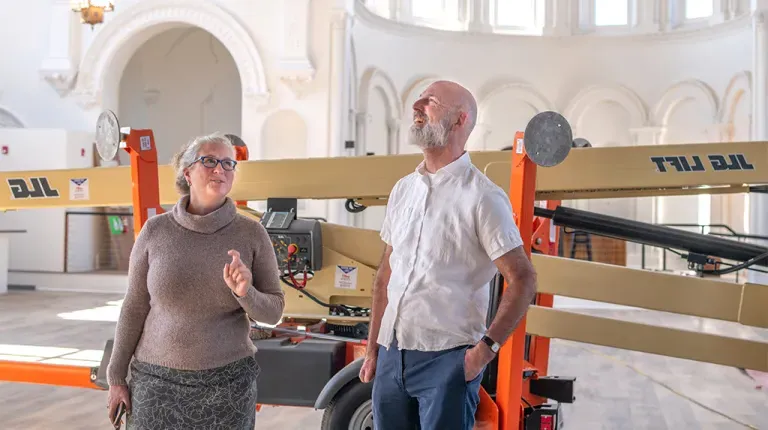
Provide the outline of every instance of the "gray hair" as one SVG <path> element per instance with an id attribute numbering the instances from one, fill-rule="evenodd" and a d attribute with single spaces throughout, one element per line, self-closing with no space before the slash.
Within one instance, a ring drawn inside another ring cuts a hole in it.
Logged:
<path id="1" fill-rule="evenodd" d="M 235 149 L 230 139 L 222 133 L 217 132 L 212 134 L 197 137 L 191 140 L 180 149 L 172 158 L 171 163 L 175 170 L 175 186 L 178 192 L 183 195 L 189 194 L 190 189 L 185 176 L 186 169 L 194 163 L 199 156 L 200 149 L 203 145 L 210 144 L 223 145 L 230 149 L 233 159 L 235 156 Z"/>

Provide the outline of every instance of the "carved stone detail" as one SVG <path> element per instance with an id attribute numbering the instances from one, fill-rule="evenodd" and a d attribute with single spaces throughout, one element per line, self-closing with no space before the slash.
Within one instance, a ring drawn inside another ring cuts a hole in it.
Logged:
<path id="1" fill-rule="evenodd" d="M 306 88 L 306 84 L 314 79 L 316 71 L 309 55 L 309 48 L 310 38 L 308 30 L 309 26 L 310 4 L 309 0 L 283 0 L 282 5 L 283 37 L 282 51 L 278 66 L 280 70 L 281 78 L 290 88 L 301 92 Z"/>
<path id="2" fill-rule="evenodd" d="M 79 46 L 81 42 L 81 29 L 78 18 L 73 14 L 67 0 L 54 0 L 51 5 L 49 33 L 47 51 L 40 67 L 39 72 L 41 78 L 51 85 L 60 96 L 66 96 L 73 88 L 77 75 L 78 64 L 80 60 L 79 53 Z"/>
<path id="3" fill-rule="evenodd" d="M 72 89 L 77 76 L 76 72 L 70 72 L 54 70 L 41 70 L 40 74 L 43 79 L 52 86 L 55 91 L 62 97 L 67 95 Z"/>

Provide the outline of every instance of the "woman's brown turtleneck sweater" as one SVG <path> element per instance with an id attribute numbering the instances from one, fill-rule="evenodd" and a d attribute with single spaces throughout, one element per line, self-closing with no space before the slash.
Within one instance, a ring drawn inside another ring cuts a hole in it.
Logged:
<path id="1" fill-rule="evenodd" d="M 109 385 L 125 385 L 130 361 L 134 357 L 140 361 L 177 369 L 196 370 L 219 367 L 255 353 L 256 349 L 249 337 L 250 319 L 269 324 L 278 323 L 284 308 L 284 293 L 279 282 L 277 261 L 267 232 L 260 223 L 237 213 L 235 203 L 229 197 L 221 208 L 205 216 L 193 215 L 186 211 L 189 196 L 183 196 L 170 212 L 150 218 L 139 233 L 130 256 L 128 287 L 117 324 L 114 345 L 107 372 Z M 232 260 L 227 251 L 239 250 L 241 260 L 253 273 L 253 286 L 245 297 L 237 298 L 223 280 L 224 265 Z"/>

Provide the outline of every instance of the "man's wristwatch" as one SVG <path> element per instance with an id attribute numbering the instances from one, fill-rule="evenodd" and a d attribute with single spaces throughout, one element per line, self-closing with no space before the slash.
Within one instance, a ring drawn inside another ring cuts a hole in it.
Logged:
<path id="1" fill-rule="evenodd" d="M 501 347 L 501 345 L 493 340 L 489 337 L 487 336 L 483 336 L 482 339 L 483 342 L 488 345 L 492 352 L 496 354 L 498 353 Z"/>

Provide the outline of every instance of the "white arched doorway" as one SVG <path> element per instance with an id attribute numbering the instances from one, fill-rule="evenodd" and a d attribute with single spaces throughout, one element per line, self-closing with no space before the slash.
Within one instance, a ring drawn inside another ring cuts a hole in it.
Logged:
<path id="1" fill-rule="evenodd" d="M 259 111 L 269 100 L 264 66 L 256 44 L 250 34 L 235 17 L 215 3 L 201 0 L 154 0 L 150 2 L 140 2 L 119 11 L 101 28 L 90 45 L 81 63 L 77 81 L 73 94 L 82 106 L 89 109 L 94 124 L 100 112 L 105 109 L 119 110 L 120 77 L 137 50 L 148 41 L 168 30 L 195 27 L 209 33 L 224 46 L 236 65 L 241 85 L 241 136 L 248 145 L 253 159 L 262 154 L 259 137 L 263 116 Z"/>
<path id="2" fill-rule="evenodd" d="M 198 27 L 181 27 L 168 30 L 155 36 L 139 47 L 128 62 L 120 80 L 117 116 L 123 124 L 137 128 L 152 129 L 156 140 L 159 163 L 164 164 L 169 163 L 173 154 L 185 143 L 194 137 L 215 132 L 230 133 L 241 136 L 242 109 L 241 84 L 236 64 L 226 47 L 210 33 Z M 121 161 L 128 162 L 128 154 L 120 152 Z"/>

